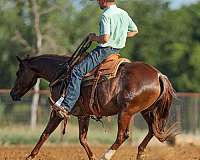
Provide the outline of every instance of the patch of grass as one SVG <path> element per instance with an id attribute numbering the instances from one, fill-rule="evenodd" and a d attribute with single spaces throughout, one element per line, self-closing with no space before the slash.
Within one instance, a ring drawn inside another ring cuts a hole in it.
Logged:
<path id="1" fill-rule="evenodd" d="M 35 144 L 39 138 L 43 131 L 42 127 L 40 126 L 39 126 L 33 130 L 31 130 L 29 126 L 18 125 L 16 126 L 11 126 L 0 128 L 0 145 L 20 144 Z M 56 135 L 58 137 L 57 134 L 50 138 L 50 141 L 53 141 L 53 138 L 54 140 Z M 59 140 L 59 138 L 56 138 L 57 139 Z"/>
<path id="2" fill-rule="evenodd" d="M 3 127 L 0 127 L 0 145 L 24 144 L 36 144 L 36 143 L 40 137 L 46 125 L 44 123 L 43 125 L 39 125 L 34 129 L 33 130 L 27 125 L 11 125 Z M 91 122 L 88 133 L 88 140 L 90 144 L 111 144 L 115 141 L 117 134 L 117 124 L 115 120 L 110 121 L 104 120 L 104 127 L 99 123 L 92 121 Z M 78 124 L 76 118 L 71 118 L 67 126 L 66 130 L 66 134 L 63 136 L 61 136 L 61 131 L 62 127 L 59 126 L 53 133 L 45 143 L 61 143 L 61 139 L 62 139 L 62 143 L 72 144 L 77 143 L 79 143 L 79 137 Z M 133 133 L 133 134 L 129 136 L 135 141 L 142 140 L 140 139 L 144 137 L 144 131 L 138 130 L 134 128 Z"/>

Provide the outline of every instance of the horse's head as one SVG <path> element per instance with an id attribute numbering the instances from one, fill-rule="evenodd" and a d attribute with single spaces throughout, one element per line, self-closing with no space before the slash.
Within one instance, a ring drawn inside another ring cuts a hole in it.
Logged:
<path id="1" fill-rule="evenodd" d="M 29 90 L 34 86 L 37 81 L 37 77 L 35 72 L 30 68 L 27 61 L 25 60 L 21 60 L 18 56 L 17 59 L 19 62 L 19 67 L 17 72 L 16 73 L 17 78 L 16 78 L 14 86 L 11 91 L 10 94 L 13 100 L 15 101 L 20 100 L 21 97 Z"/>

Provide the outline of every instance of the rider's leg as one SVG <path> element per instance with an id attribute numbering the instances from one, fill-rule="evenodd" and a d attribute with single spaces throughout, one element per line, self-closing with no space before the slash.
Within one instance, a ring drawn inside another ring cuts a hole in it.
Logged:
<path id="1" fill-rule="evenodd" d="M 119 51 L 118 49 L 114 49 L 109 47 L 104 48 L 100 47 L 97 47 L 81 62 L 75 66 L 74 67 L 71 72 L 71 74 L 69 78 L 69 81 L 66 93 L 68 94 L 64 97 L 64 100 L 60 99 L 61 102 L 62 100 L 61 106 L 62 106 L 69 112 L 70 112 L 78 99 L 80 94 L 80 88 L 82 79 L 84 76 L 86 74 L 96 67 L 98 65 L 106 58 L 111 54 L 118 53 Z"/>

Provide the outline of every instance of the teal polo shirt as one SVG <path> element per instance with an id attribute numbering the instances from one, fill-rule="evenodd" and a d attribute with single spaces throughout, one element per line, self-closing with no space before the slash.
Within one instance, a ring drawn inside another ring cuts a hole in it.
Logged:
<path id="1" fill-rule="evenodd" d="M 129 16 L 127 12 L 119 8 L 115 5 L 112 5 L 108 8 L 104 9 L 104 11 L 101 15 L 99 21 L 99 35 L 103 35 L 108 34 L 110 35 L 109 41 L 107 43 L 103 44 L 99 44 L 99 46 L 103 47 L 107 47 L 109 46 L 115 48 L 121 49 L 121 48 L 125 47 L 126 40 L 127 36 L 127 32 L 130 32 L 137 31 L 137 27 L 133 21 Z"/>

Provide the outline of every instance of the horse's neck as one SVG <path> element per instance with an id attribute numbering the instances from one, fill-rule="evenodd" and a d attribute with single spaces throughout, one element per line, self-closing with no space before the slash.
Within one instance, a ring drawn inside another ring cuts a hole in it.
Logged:
<path id="1" fill-rule="evenodd" d="M 48 57 L 47 55 L 46 57 L 40 56 L 42 57 L 38 57 L 32 60 L 30 63 L 31 68 L 36 72 L 38 78 L 42 78 L 50 82 L 54 81 L 58 74 L 62 68 L 63 64 L 67 62 L 68 58 L 67 57 L 59 56 L 55 57 L 55 58 L 52 56 Z"/>

